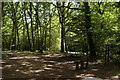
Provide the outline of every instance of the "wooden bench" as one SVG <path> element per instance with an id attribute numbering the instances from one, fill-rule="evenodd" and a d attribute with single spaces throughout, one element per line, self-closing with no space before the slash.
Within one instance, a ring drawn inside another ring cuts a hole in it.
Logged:
<path id="1" fill-rule="evenodd" d="M 76 65 L 76 69 L 82 68 L 81 69 L 84 67 L 84 62 L 80 60 L 75 61 L 74 62 Z M 79 68 L 79 63 L 81 66 Z"/>

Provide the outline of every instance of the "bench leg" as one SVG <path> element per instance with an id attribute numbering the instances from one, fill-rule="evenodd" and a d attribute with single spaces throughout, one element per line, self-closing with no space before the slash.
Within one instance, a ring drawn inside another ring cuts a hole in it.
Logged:
<path id="1" fill-rule="evenodd" d="M 79 63 L 76 63 L 76 69 L 80 68 L 79 67 Z"/>
<path id="2" fill-rule="evenodd" d="M 81 69 L 85 68 L 84 67 L 84 62 L 81 62 Z"/>

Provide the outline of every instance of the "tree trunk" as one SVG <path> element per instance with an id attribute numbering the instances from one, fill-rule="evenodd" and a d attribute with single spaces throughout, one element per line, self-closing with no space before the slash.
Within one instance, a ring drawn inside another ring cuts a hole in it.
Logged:
<path id="1" fill-rule="evenodd" d="M 19 40 L 20 42 L 19 37 L 19 31 L 17 26 L 16 28 L 17 32 L 16 30 L 17 34 L 17 50 L 20 50 L 20 47 Z M 17 23 L 17 22 L 16 21 L 16 23 Z"/>
<path id="2" fill-rule="evenodd" d="M 31 45 L 29 33 L 29 29 L 27 19 L 26 14 L 26 10 L 24 9 L 25 20 L 27 32 L 28 39 L 29 47 L 28 49 L 31 51 Z"/>
<path id="3" fill-rule="evenodd" d="M 23 30 L 22 37 L 23 35 L 22 40 L 22 49 L 20 50 L 24 51 L 25 49 L 24 45 L 25 41 L 25 29 L 24 25 L 25 27 L 24 19 L 24 15 L 23 17 L 24 11 L 22 7 L 22 13 L 21 14 L 23 27 L 22 32 Z"/>
<path id="4" fill-rule="evenodd" d="M 62 6 L 64 7 L 57 8 L 58 10 L 59 20 L 61 24 L 61 52 L 64 52 L 65 44 L 64 46 L 65 40 L 65 29 L 64 25 L 65 21 L 64 23 L 65 19 L 64 21 L 65 17 L 65 14 L 64 16 L 65 10 L 64 8 L 65 2 L 62 2 Z M 57 6 L 61 6 L 60 5 L 57 1 Z"/>
<path id="5" fill-rule="evenodd" d="M 11 50 L 15 50 L 16 48 L 16 31 L 17 27 L 16 16 L 16 12 L 14 6 L 14 5 L 15 4 L 11 3 L 12 14 L 11 18 L 13 22 L 13 25 L 12 33 L 11 37 L 12 35 L 11 46 Z"/>
<path id="6" fill-rule="evenodd" d="M 92 37 L 92 33 L 90 29 L 92 29 L 91 22 L 90 14 L 90 10 L 88 9 L 90 9 L 88 5 L 88 2 L 84 2 L 85 12 L 85 24 L 86 30 L 88 41 L 90 52 L 90 57 L 91 59 L 95 59 L 96 57 L 96 53 L 94 47 L 93 38 Z"/>
<path id="7" fill-rule="evenodd" d="M 37 50 L 40 50 L 41 53 L 43 52 L 42 45 L 43 45 L 43 42 L 42 41 L 43 39 L 41 38 L 41 34 L 42 34 L 42 28 L 40 27 L 40 29 L 38 28 L 40 24 L 40 21 L 39 22 L 38 7 L 39 6 L 38 3 L 37 4 L 35 8 L 35 13 L 36 13 L 36 31 L 37 31 L 37 35 L 36 35 L 37 37 L 36 37 L 36 48 Z M 40 32 L 39 31 L 40 30 Z M 40 33 L 40 34 L 39 33 Z"/>
<path id="8" fill-rule="evenodd" d="M 30 2 L 30 12 L 29 16 L 30 14 L 31 23 L 31 27 L 32 39 L 32 46 L 31 44 L 32 48 L 32 50 L 33 52 L 35 48 L 34 47 L 34 37 L 33 30 L 33 26 L 32 13 L 32 2 Z"/>
<path id="9" fill-rule="evenodd" d="M 49 50 L 50 52 L 51 42 L 51 19 L 52 17 L 50 11 L 52 10 L 49 10 Z"/>
<path id="10" fill-rule="evenodd" d="M 47 42 L 46 44 L 47 39 L 46 41 L 47 35 L 46 37 L 47 33 L 47 30 L 45 28 L 45 38 L 44 49 L 46 52 L 46 46 Z M 46 25 L 45 25 L 46 27 L 48 26 Z"/>
<path id="11" fill-rule="evenodd" d="M 67 41 L 65 36 L 65 50 L 67 54 L 68 52 Z"/>
<path id="12" fill-rule="evenodd" d="M 15 14 L 15 19 L 16 29 L 17 41 L 17 50 L 20 50 L 20 47 L 19 40 L 20 42 L 19 37 L 19 30 L 17 24 L 18 23 L 17 19 L 16 15 L 17 17 L 16 12 L 17 14 L 17 6 L 15 2 L 15 10 L 14 8 L 15 12 L 14 10 Z"/>

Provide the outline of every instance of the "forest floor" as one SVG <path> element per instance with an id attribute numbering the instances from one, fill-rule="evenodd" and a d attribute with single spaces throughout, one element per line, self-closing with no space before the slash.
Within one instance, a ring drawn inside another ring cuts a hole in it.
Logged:
<path id="1" fill-rule="evenodd" d="M 75 70 L 75 67 L 74 60 L 68 57 L 64 57 L 58 54 L 59 55 L 54 55 L 54 56 L 50 54 L 51 55 L 44 55 L 40 56 L 31 54 L 23 54 L 15 52 L 8 52 L 9 56 L 5 58 L 2 59 L 2 74 L 3 80 L 17 80 L 15 79 L 24 80 L 25 78 L 28 79 L 32 80 L 36 80 L 38 79 L 36 78 L 41 78 L 37 80 L 40 80 L 44 79 L 48 80 L 50 80 L 46 78 L 63 78 L 61 80 L 77 78 L 82 79 L 87 78 L 91 78 L 90 80 L 95 80 L 93 79 L 92 78 L 98 78 L 97 80 L 101 79 L 110 80 L 120 80 L 117 78 L 119 77 L 114 74 L 119 71 L 120 71 L 120 67 L 118 66 L 113 65 L 109 66 L 106 66 L 102 64 L 94 63 L 89 63 L 89 65 L 88 69 L 84 70 Z"/>

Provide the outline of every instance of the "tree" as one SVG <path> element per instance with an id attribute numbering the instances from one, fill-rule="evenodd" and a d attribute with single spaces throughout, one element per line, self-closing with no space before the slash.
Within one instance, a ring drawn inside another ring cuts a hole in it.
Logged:
<path id="1" fill-rule="evenodd" d="M 33 26 L 33 20 L 32 13 L 33 15 L 32 9 L 33 5 L 32 2 L 29 2 L 30 9 L 29 7 L 30 11 L 28 12 L 31 20 L 31 29 L 32 39 L 32 43 L 31 48 L 32 46 L 32 51 L 34 51 L 35 50 L 34 39 Z"/>
<path id="2" fill-rule="evenodd" d="M 27 34 L 29 45 L 28 49 L 31 51 L 32 51 L 30 38 L 29 31 L 29 26 L 27 21 L 27 17 L 26 13 L 27 3 L 24 3 L 24 8 L 23 12 L 24 10 L 25 21 L 27 32 Z"/>
<path id="3" fill-rule="evenodd" d="M 119 3 L 104 3 L 98 2 L 100 3 L 80 2 L 76 2 L 72 3 L 72 2 L 68 3 L 64 2 L 56 2 L 56 4 L 48 2 L 47 3 L 43 2 L 3 2 L 2 5 L 2 14 L 3 20 L 2 35 L 2 39 L 3 49 L 6 50 L 11 50 L 9 49 L 16 50 L 26 50 L 33 51 L 40 50 L 40 52 L 47 51 L 47 50 L 52 51 L 59 51 L 61 48 L 61 52 L 65 52 L 66 50 L 66 54 L 69 51 L 90 52 L 90 56 L 93 60 L 98 55 L 103 55 L 105 50 L 105 44 L 112 40 L 114 40 L 116 45 L 120 44 L 119 39 L 119 32 L 120 30 L 118 20 L 119 22 Z M 113 54 L 116 50 L 117 48 L 113 49 L 110 49 L 110 54 Z"/>
<path id="4" fill-rule="evenodd" d="M 91 22 L 90 13 L 90 9 L 88 3 L 89 2 L 84 2 L 85 12 L 85 24 L 86 30 L 88 41 L 90 52 L 90 56 L 92 59 L 96 58 L 96 54 L 94 45 L 92 35 L 91 29 L 92 30 Z"/>

